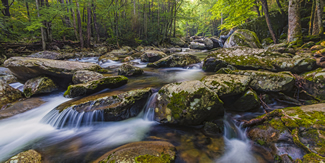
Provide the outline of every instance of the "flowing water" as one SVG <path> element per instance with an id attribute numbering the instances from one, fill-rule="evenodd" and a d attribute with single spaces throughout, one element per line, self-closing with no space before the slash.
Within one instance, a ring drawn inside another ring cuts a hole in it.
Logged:
<path id="1" fill-rule="evenodd" d="M 148 100 L 142 112 L 137 116 L 126 120 L 113 122 L 105 122 L 103 116 L 103 112 L 99 110 L 88 112 L 78 112 L 70 108 L 66 109 L 60 113 L 54 108 L 59 105 L 73 99 L 63 98 L 63 92 L 56 92 L 41 98 L 46 102 L 38 107 L 31 110 L 6 119 L 0 120 L 0 163 L 18 153 L 30 149 L 35 149 L 41 153 L 46 159 L 52 162 L 90 162 L 110 150 L 127 143 L 146 140 L 161 140 L 168 141 L 175 145 L 177 149 L 177 155 L 176 162 L 180 163 L 185 162 L 218 162 L 222 163 L 229 162 L 264 162 L 256 159 L 256 153 L 252 152 L 250 143 L 245 134 L 245 130 L 237 126 L 230 118 L 226 118 L 225 123 L 225 135 L 209 136 L 205 135 L 200 129 L 193 127 L 163 125 L 154 121 L 154 107 L 157 93 L 154 93 Z M 185 68 L 165 68 L 157 69 L 145 67 L 146 63 L 134 59 L 133 62 L 137 62 L 136 66 L 144 68 L 144 75 L 137 77 L 130 77 L 127 85 L 112 90 L 108 89 L 101 91 L 100 93 L 116 94 L 135 89 L 147 87 L 151 87 L 157 90 L 165 84 L 176 82 L 194 80 L 199 80 L 204 76 L 212 74 L 201 71 L 202 63 L 192 65 Z M 99 63 L 102 67 L 115 66 L 121 65 L 121 62 L 110 61 L 103 63 Z M 73 59 L 82 62 L 90 62 L 97 63 L 98 57 L 88 57 L 90 58 Z M 10 86 L 22 90 L 22 84 L 18 83 L 14 83 Z"/>

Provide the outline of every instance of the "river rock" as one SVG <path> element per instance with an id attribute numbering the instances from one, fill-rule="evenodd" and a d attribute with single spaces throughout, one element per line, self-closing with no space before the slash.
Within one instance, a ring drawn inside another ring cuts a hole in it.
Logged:
<path id="1" fill-rule="evenodd" d="M 310 50 L 313 51 L 317 51 L 325 48 L 324 46 L 319 45 L 315 45 L 311 47 Z"/>
<path id="2" fill-rule="evenodd" d="M 33 78 L 44 75 L 51 77 L 52 79 L 62 87 L 65 87 L 71 82 L 74 72 L 81 70 L 99 71 L 103 69 L 97 64 L 91 63 L 86 63 L 70 61 L 65 61 L 46 59 L 39 58 L 19 57 L 13 57 L 7 60 L 6 60 L 4 64 L 19 80 L 26 81 Z"/>
<path id="3" fill-rule="evenodd" d="M 107 53 L 108 50 L 106 46 L 98 46 L 100 47 L 96 47 L 95 50 L 97 52 L 100 54 L 104 54 Z"/>
<path id="4" fill-rule="evenodd" d="M 171 44 L 175 46 L 184 47 L 185 45 L 185 40 L 184 42 L 181 38 L 175 37 L 177 38 L 170 38 L 171 42 Z"/>
<path id="5" fill-rule="evenodd" d="M 294 160 L 300 159 L 303 162 L 321 162 L 325 161 L 324 157 L 325 155 L 325 134 L 323 130 L 325 123 L 325 112 L 324 114 L 325 104 L 321 103 L 322 104 L 317 104 L 298 107 L 292 107 L 276 110 L 263 116 L 244 123 L 243 127 L 250 127 L 248 134 L 249 137 L 258 144 L 271 151 L 273 155 L 277 154 L 278 155 L 287 154 Z"/>
<path id="6" fill-rule="evenodd" d="M 111 53 L 106 53 L 106 54 L 99 57 L 98 60 L 100 62 L 106 62 L 110 60 L 114 61 L 118 61 L 120 59 L 113 54 Z"/>
<path id="7" fill-rule="evenodd" d="M 261 105 L 260 100 L 258 96 L 255 91 L 251 90 L 248 90 L 248 91 L 238 99 L 231 105 L 233 106 L 229 108 L 232 110 L 242 112 L 254 111 L 258 111 L 258 110 Z"/>
<path id="8" fill-rule="evenodd" d="M 6 161 L 4 162 L 7 163 L 43 163 L 44 161 L 41 154 L 34 150 L 27 150 L 29 151 L 22 152 L 12 157 Z"/>
<path id="9" fill-rule="evenodd" d="M 325 67 L 325 48 L 320 50 L 318 50 L 314 55 L 315 60 L 316 58 L 316 64 L 321 67 Z"/>
<path id="10" fill-rule="evenodd" d="M 224 113 L 223 102 L 221 101 L 216 93 L 207 87 L 201 82 L 197 80 L 192 81 L 188 81 L 180 83 L 173 83 L 163 86 L 159 91 L 157 97 L 157 106 L 155 110 L 155 119 L 161 123 L 167 123 L 185 125 L 197 125 L 201 124 L 205 121 L 208 121 L 217 117 L 221 117 Z"/>
<path id="11" fill-rule="evenodd" d="M 314 69 L 316 65 L 316 60 L 307 55 L 302 54 L 300 55 L 295 55 L 293 58 L 289 55 L 275 52 L 271 52 L 265 49 L 260 49 L 245 47 L 235 47 L 231 48 L 227 48 L 219 49 L 210 53 L 204 60 L 203 70 L 208 71 L 216 72 L 221 68 L 230 65 L 235 67 L 238 69 L 252 69 L 250 70 L 262 69 L 272 71 L 290 71 L 294 73 L 300 73 L 309 71 Z"/>
<path id="12" fill-rule="evenodd" d="M 105 76 L 101 74 L 93 71 L 83 70 L 79 70 L 81 71 L 77 71 L 73 74 L 72 81 L 75 84 L 86 83 L 93 80 L 98 80 L 104 77 Z"/>
<path id="13" fill-rule="evenodd" d="M 201 80 L 207 87 L 216 92 L 217 95 L 221 97 L 222 96 L 227 96 L 243 94 L 248 88 L 251 80 L 251 77 L 243 75 L 223 74 L 217 74 L 213 75 L 205 77 Z"/>
<path id="14" fill-rule="evenodd" d="M 42 98 L 30 98 L 26 99 L 14 102 L 10 104 L 6 105 L 6 107 L 1 109 L 0 112 L 0 119 L 2 119 L 10 117 L 24 112 L 35 108 L 39 106 L 44 103 L 46 102 L 41 99 Z"/>
<path id="15" fill-rule="evenodd" d="M 140 142 L 136 142 L 124 145 L 113 150 L 105 154 L 93 162 L 94 163 L 107 163 L 116 162 L 141 163 L 149 162 L 154 163 L 165 163 L 174 162 L 176 155 L 176 149 L 171 143 L 162 141 L 144 141 Z"/>
<path id="16" fill-rule="evenodd" d="M 7 83 L 9 84 L 12 83 L 17 82 L 17 79 L 8 68 L 0 67 L 0 80 L 2 80 Z"/>
<path id="17" fill-rule="evenodd" d="M 325 69 L 323 68 L 319 68 L 315 70 L 314 71 L 308 72 L 302 75 L 302 76 L 305 81 L 305 82 L 302 83 L 302 88 L 309 94 L 319 99 L 321 99 L 325 100 Z"/>
<path id="18" fill-rule="evenodd" d="M 205 38 L 203 41 L 205 45 L 205 47 L 209 50 L 214 48 L 214 44 L 212 40 L 208 38 Z"/>
<path id="19" fill-rule="evenodd" d="M 72 58 L 76 57 L 77 56 L 73 53 L 61 53 L 53 51 L 43 51 L 35 53 L 34 53 L 28 56 L 28 57 L 35 58 L 51 59 L 56 60 L 60 60 Z"/>
<path id="20" fill-rule="evenodd" d="M 255 32 L 247 30 L 248 29 L 238 29 L 232 34 L 230 36 L 226 41 L 224 45 L 225 48 L 228 48 L 238 46 L 245 46 L 253 48 L 263 48 Z"/>
<path id="21" fill-rule="evenodd" d="M 97 80 L 93 80 L 86 83 L 83 83 L 74 85 L 70 85 L 67 90 L 64 94 L 65 97 L 69 97 L 71 98 L 75 97 L 88 95 L 99 91 L 106 88 L 110 88 L 111 89 L 119 87 L 126 84 L 128 80 L 128 78 L 123 76 L 108 76 Z"/>
<path id="22" fill-rule="evenodd" d="M 112 51 L 108 53 L 110 53 L 116 56 L 123 55 L 130 55 L 134 53 L 134 52 L 132 48 L 127 46 L 124 46 L 119 49 L 112 50 Z"/>
<path id="23" fill-rule="evenodd" d="M 123 64 L 118 70 L 118 75 L 131 76 L 133 76 L 142 75 L 144 71 L 140 68 L 134 66 L 130 64 Z"/>
<path id="24" fill-rule="evenodd" d="M 190 42 L 190 46 L 188 46 L 192 49 L 198 49 L 202 50 L 206 49 L 206 47 L 204 43 L 194 42 Z"/>
<path id="25" fill-rule="evenodd" d="M 160 59 L 165 57 L 167 56 L 164 52 L 151 50 L 148 50 L 144 52 L 141 56 L 141 58 L 140 56 L 142 62 L 154 62 L 160 60 Z"/>
<path id="26" fill-rule="evenodd" d="M 156 62 L 147 64 L 147 67 L 182 67 L 189 66 L 187 65 L 198 63 L 202 61 L 197 57 L 197 56 L 189 54 L 175 54 L 168 56 L 157 61 Z"/>
<path id="27" fill-rule="evenodd" d="M 19 99 L 23 98 L 23 93 L 21 92 L 17 89 L 12 88 L 11 86 L 4 82 L 5 81 L 0 80 L 0 109 L 5 105 L 12 102 L 17 101 Z"/>
<path id="28" fill-rule="evenodd" d="M 66 103 L 60 105 L 55 109 L 61 112 L 66 109 L 70 108 L 79 112 L 91 112 L 97 110 L 104 110 L 104 121 L 115 121 L 122 120 L 137 116 L 142 110 L 148 99 L 152 93 L 151 88 L 145 88 L 143 89 L 139 89 L 130 91 L 115 95 L 117 94 L 106 93 L 94 96 L 91 96 L 74 101 L 70 101 Z"/>
<path id="29" fill-rule="evenodd" d="M 24 95 L 28 98 L 34 95 L 46 93 L 49 93 L 58 90 L 58 87 L 50 78 L 46 77 L 38 77 L 29 80 L 25 82 L 23 91 Z"/>
<path id="30" fill-rule="evenodd" d="M 308 41 L 310 42 L 305 43 L 300 47 L 302 48 L 310 48 L 316 44 L 312 41 Z"/>

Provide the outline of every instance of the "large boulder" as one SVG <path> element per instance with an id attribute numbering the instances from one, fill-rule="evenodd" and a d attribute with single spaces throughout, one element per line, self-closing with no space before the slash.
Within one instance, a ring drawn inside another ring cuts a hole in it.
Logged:
<path id="1" fill-rule="evenodd" d="M 204 43 L 194 42 L 190 42 L 190 46 L 188 46 L 192 49 L 198 49 L 202 50 L 206 49 L 206 47 Z"/>
<path id="2" fill-rule="evenodd" d="M 22 152 L 12 157 L 6 161 L 4 162 L 7 163 L 42 163 L 44 162 L 43 158 L 41 154 L 34 150 L 27 150 L 29 151 Z"/>
<path id="3" fill-rule="evenodd" d="M 128 80 L 128 78 L 123 76 L 108 76 L 97 80 L 93 80 L 86 83 L 83 83 L 74 85 L 70 85 L 67 90 L 64 94 L 65 97 L 69 97 L 71 98 L 75 97 L 88 95 L 99 91 L 106 88 L 110 88 L 111 89 L 119 87 L 126 84 Z"/>
<path id="4" fill-rule="evenodd" d="M 207 38 L 206 37 L 203 41 L 205 45 L 206 48 L 209 49 L 213 49 L 214 47 L 214 43 L 211 39 Z"/>
<path id="5" fill-rule="evenodd" d="M 67 109 L 72 109 L 80 113 L 84 112 L 103 111 L 103 117 L 105 121 L 115 121 L 122 120 L 137 116 L 142 110 L 148 98 L 151 96 L 152 92 L 150 88 L 146 88 L 140 89 L 130 91 L 115 95 L 117 94 L 106 93 L 94 96 L 91 96 L 74 101 L 70 101 L 62 104 L 55 108 L 61 113 Z M 60 122 L 63 123 L 69 123 L 67 122 Z"/>
<path id="6" fill-rule="evenodd" d="M 41 52 L 34 53 L 26 57 L 37 58 L 50 59 L 57 60 L 61 60 L 66 59 L 73 58 L 77 56 L 77 54 L 73 53 L 61 53 L 53 51 L 39 51 Z"/>
<path id="7" fill-rule="evenodd" d="M 54 81 L 60 85 L 60 86 L 65 87 L 71 82 L 74 72 L 81 70 L 99 71 L 103 69 L 97 64 L 91 63 L 85 63 L 70 61 L 65 61 L 46 59 L 39 58 L 19 57 L 13 57 L 5 61 L 4 65 L 19 79 L 23 81 L 26 81 L 30 79 L 38 77 L 43 75 L 51 77 Z"/>
<path id="8" fill-rule="evenodd" d="M 217 117 L 222 117 L 224 113 L 223 102 L 221 101 L 216 93 L 207 87 L 201 82 L 197 80 L 193 81 L 188 81 L 180 83 L 174 83 L 166 85 L 161 88 L 158 93 L 157 100 L 157 106 L 155 110 L 155 119 L 162 123 L 168 123 L 184 125 L 197 125 L 201 124 L 205 121 L 208 121 Z"/>
<path id="9" fill-rule="evenodd" d="M 198 63 L 202 61 L 197 57 L 197 56 L 189 54 L 174 54 L 167 57 L 161 59 L 153 63 L 151 63 L 147 64 L 147 67 L 182 67 L 189 66 L 187 65 Z"/>
<path id="10" fill-rule="evenodd" d="M 78 71 L 77 71 L 73 74 L 72 81 L 75 84 L 86 83 L 93 80 L 98 80 L 104 77 L 105 76 L 101 74 L 93 71 L 84 70 L 80 70 Z"/>
<path id="11" fill-rule="evenodd" d="M 252 90 L 249 90 L 245 92 L 244 95 L 243 95 L 232 104 L 229 106 L 231 106 L 229 110 L 232 110 L 241 112 L 254 111 L 258 111 L 259 107 L 260 109 L 261 104 L 260 100 L 256 92 Z"/>
<path id="12" fill-rule="evenodd" d="M 309 71 L 314 69 L 316 65 L 316 60 L 305 54 L 306 53 L 298 54 L 293 57 L 285 53 L 272 52 L 265 49 L 260 49 L 245 47 L 235 47 L 231 48 L 225 48 L 217 50 L 212 52 L 204 59 L 203 70 L 208 71 L 216 72 L 221 68 L 230 65 L 235 67 L 239 69 L 252 69 L 250 70 L 262 69 L 272 71 L 290 71 L 293 73 L 301 73 Z"/>
<path id="13" fill-rule="evenodd" d="M 24 94 L 27 98 L 32 96 L 35 95 L 39 94 L 48 93 L 58 90 L 58 87 L 50 78 L 46 77 L 38 77 L 29 80 L 25 82 L 24 86 L 23 91 Z"/>
<path id="14" fill-rule="evenodd" d="M 130 64 L 123 64 L 118 70 L 118 75 L 131 76 L 133 76 L 142 75 L 144 71 L 140 68 L 134 66 Z"/>
<path id="15" fill-rule="evenodd" d="M 224 45 L 225 48 L 228 48 L 238 46 L 245 46 L 253 48 L 263 48 L 255 32 L 247 30 L 248 29 L 238 29 L 232 34 L 230 36 L 226 41 Z"/>
<path id="16" fill-rule="evenodd" d="M 140 56 L 142 62 L 154 62 L 160 60 L 160 59 L 165 57 L 167 56 L 164 52 L 152 50 L 148 50 L 144 52 L 141 56 L 141 58 Z"/>
<path id="17" fill-rule="evenodd" d="M 15 89 L 10 86 L 6 83 L 4 81 L 0 80 L 0 109 L 5 105 L 12 102 L 17 101 L 19 99 L 23 98 L 23 93 L 17 89 Z"/>
<path id="18" fill-rule="evenodd" d="M 302 82 L 302 88 L 309 94 L 319 99 L 325 100 L 325 69 L 321 68 L 319 68 L 313 71 L 309 72 L 308 72 L 302 75 L 304 82 Z"/>
<path id="19" fill-rule="evenodd" d="M 168 163 L 173 162 L 175 161 L 176 153 L 176 149 L 171 143 L 162 141 L 143 141 L 141 142 L 136 142 L 124 145 L 113 150 L 108 152 L 93 162 L 94 163 L 107 163 L 118 162 L 139 163 Z"/>
<path id="20" fill-rule="evenodd" d="M 41 99 L 42 98 L 30 98 L 26 99 L 14 102 L 9 104 L 1 110 L 0 111 L 0 119 L 2 119 L 10 117 L 24 112 L 35 108 L 46 102 Z"/>

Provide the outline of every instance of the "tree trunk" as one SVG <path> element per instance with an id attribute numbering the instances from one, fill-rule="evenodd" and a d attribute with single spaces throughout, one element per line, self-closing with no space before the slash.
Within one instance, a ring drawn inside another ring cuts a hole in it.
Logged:
<path id="1" fill-rule="evenodd" d="M 313 34 L 314 19 L 316 18 L 314 18 L 315 14 L 316 4 L 316 0 L 312 0 L 312 6 L 310 19 L 309 26 L 309 30 L 308 34 L 311 35 Z"/>
<path id="2" fill-rule="evenodd" d="M 42 41 L 41 39 L 42 44 L 42 48 L 44 52 L 46 49 L 46 44 L 44 36 L 44 30 L 42 26 L 41 27 L 41 33 Z M 34 0 L 36 1 L 36 6 L 38 19 L 40 17 L 39 10 L 39 5 L 38 0 Z"/>
<path id="3" fill-rule="evenodd" d="M 82 33 L 81 18 L 79 7 L 79 5 L 78 0 L 76 0 L 77 10 L 77 17 L 78 21 L 79 35 L 80 45 L 82 49 L 84 46 L 83 36 Z"/>
<path id="4" fill-rule="evenodd" d="M 314 19 L 312 33 L 314 35 L 322 34 L 324 32 L 322 22 L 323 5 L 323 4 L 322 0 L 315 0 L 315 8 Z"/>
<path id="5" fill-rule="evenodd" d="M 90 9 L 91 5 L 92 4 L 88 3 L 87 12 L 87 18 L 88 16 L 87 25 L 87 48 L 90 48 L 91 32 L 91 7 Z"/>
<path id="6" fill-rule="evenodd" d="M 279 0 L 276 0 L 276 2 L 278 6 L 280 9 L 282 16 L 284 14 L 284 10 L 282 8 L 281 4 Z"/>
<path id="7" fill-rule="evenodd" d="M 97 39 L 98 44 L 100 41 L 99 28 L 98 27 L 96 15 L 96 7 L 93 3 L 93 19 L 96 33 Z"/>
<path id="8" fill-rule="evenodd" d="M 274 43 L 276 44 L 277 42 L 277 40 L 274 32 L 272 26 L 269 16 L 268 9 L 267 0 L 260 0 L 262 4 L 264 11 L 265 16 L 268 28 Z"/>
<path id="9" fill-rule="evenodd" d="M 28 2 L 26 2 L 26 8 L 29 21 L 30 23 L 31 21 L 30 15 Z"/>
<path id="10" fill-rule="evenodd" d="M 73 8 L 70 8 L 70 11 L 72 15 L 73 22 L 73 26 L 76 39 L 77 40 L 79 41 L 79 38 L 77 28 L 75 16 L 75 12 Z M 72 1 L 70 0 L 71 1 L 69 1 L 71 5 L 72 3 Z"/>
<path id="11" fill-rule="evenodd" d="M 258 16 L 262 16 L 260 14 L 259 8 L 256 1 L 254 1 L 255 5 L 256 13 L 257 11 Z"/>
<path id="12" fill-rule="evenodd" d="M 288 42 L 296 41 L 297 39 L 301 37 L 301 28 L 300 15 L 299 10 L 300 6 L 300 1 L 298 0 L 289 0 L 288 17 Z"/>
<path id="13" fill-rule="evenodd" d="M 10 8 L 8 0 L 2 0 L 2 4 L 5 8 L 4 9 L 4 16 L 10 17 L 10 13 L 9 8 Z"/>

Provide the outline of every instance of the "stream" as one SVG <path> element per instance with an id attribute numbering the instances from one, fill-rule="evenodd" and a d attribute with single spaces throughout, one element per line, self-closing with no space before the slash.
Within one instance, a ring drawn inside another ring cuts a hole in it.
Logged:
<path id="1" fill-rule="evenodd" d="M 36 108 L 9 118 L 0 120 L 0 163 L 18 153 L 30 149 L 35 149 L 41 153 L 45 158 L 51 162 L 91 162 L 108 151 L 117 147 L 131 142 L 151 140 L 161 140 L 170 142 L 176 146 L 177 152 L 176 163 L 191 162 L 203 162 L 230 163 L 239 162 L 243 163 L 268 162 L 258 152 L 252 150 L 252 143 L 246 136 L 245 129 L 241 128 L 238 120 L 243 116 L 236 114 L 226 115 L 224 119 L 224 135 L 208 136 L 201 131 L 202 126 L 191 127 L 164 125 L 153 120 L 154 114 L 154 106 L 156 92 L 149 98 L 146 105 L 138 116 L 126 120 L 113 122 L 104 122 L 102 112 L 97 110 L 92 112 L 84 112 L 80 113 L 71 109 L 65 109 L 61 114 L 56 110 L 52 110 L 57 106 L 72 99 L 63 97 L 63 90 L 40 97 L 46 102 Z M 150 87 L 157 91 L 164 85 L 169 83 L 193 80 L 200 80 L 202 77 L 213 74 L 202 71 L 200 63 L 189 68 L 163 68 L 157 69 L 151 68 L 147 68 L 145 63 L 138 60 L 134 60 L 131 62 L 137 62 L 136 66 L 143 68 L 145 72 L 144 75 L 137 77 L 130 77 L 128 84 L 116 89 L 105 89 L 99 93 L 119 93 L 139 88 Z M 97 63 L 98 57 L 70 59 L 81 62 L 90 62 Z M 99 64 L 103 67 L 116 66 L 122 65 L 122 62 L 111 61 Z M 22 90 L 22 84 L 18 83 L 11 83 L 12 87 Z"/>

